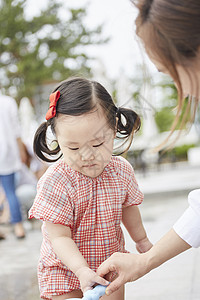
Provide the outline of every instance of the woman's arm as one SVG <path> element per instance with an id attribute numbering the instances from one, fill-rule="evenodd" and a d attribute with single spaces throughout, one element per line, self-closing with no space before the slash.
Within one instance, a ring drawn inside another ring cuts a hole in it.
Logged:
<path id="1" fill-rule="evenodd" d="M 85 292 L 89 289 L 96 283 L 104 285 L 108 285 L 108 282 L 104 279 L 100 277 L 93 271 L 89 267 L 86 261 L 80 252 L 78 248 L 74 242 L 71 237 L 71 231 L 69 227 L 62 225 L 49 222 L 45 222 L 45 223 L 53 249 L 59 258 L 63 263 L 65 265 L 77 276 L 80 282 L 82 291 Z"/>
<path id="2" fill-rule="evenodd" d="M 104 262 L 102 264 L 98 269 L 97 272 L 98 275 L 103 276 L 109 273 L 114 271 L 118 273 L 118 277 L 108 286 L 106 290 L 107 296 L 117 290 L 120 286 L 127 282 L 134 281 L 143 276 L 149 272 L 153 269 L 159 266 L 170 259 L 192 247 L 179 237 L 173 229 L 172 229 L 147 252 L 142 254 L 132 254 L 116 253 L 114 254 Z"/>
<path id="3" fill-rule="evenodd" d="M 152 244 L 147 237 L 146 232 L 142 223 L 142 221 L 139 209 L 137 205 L 132 205 L 134 206 L 129 206 L 125 208 L 123 208 L 122 215 L 122 219 L 123 223 L 130 235 L 133 240 L 134 241 L 135 241 L 138 252 L 142 253 L 148 251 L 152 246 Z"/>

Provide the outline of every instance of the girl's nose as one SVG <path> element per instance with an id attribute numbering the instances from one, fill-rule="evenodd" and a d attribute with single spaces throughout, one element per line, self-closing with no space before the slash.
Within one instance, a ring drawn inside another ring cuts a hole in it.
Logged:
<path id="1" fill-rule="evenodd" d="M 92 147 L 86 146 L 80 150 L 81 159 L 84 161 L 89 161 L 94 159 L 95 158 L 94 154 L 93 149 L 90 148 Z"/>

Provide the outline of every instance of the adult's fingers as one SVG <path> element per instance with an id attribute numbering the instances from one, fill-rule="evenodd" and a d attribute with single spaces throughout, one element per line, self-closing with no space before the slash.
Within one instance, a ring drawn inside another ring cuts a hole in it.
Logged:
<path id="1" fill-rule="evenodd" d="M 118 261 L 117 254 L 112 254 L 114 255 L 110 255 L 112 256 L 110 257 L 105 261 L 101 264 L 97 270 L 97 274 L 102 277 L 103 277 L 112 272 L 117 272 L 118 268 L 117 263 L 118 265 Z"/>
<path id="2" fill-rule="evenodd" d="M 119 275 L 116 279 L 113 279 L 115 280 L 111 282 L 106 289 L 106 295 L 109 295 L 118 290 L 126 281 L 127 280 L 125 280 L 123 275 Z"/>
<path id="3" fill-rule="evenodd" d="M 146 265 L 145 261 L 142 260 L 142 265 L 141 263 L 141 259 L 143 258 L 142 254 L 117 253 L 115 253 L 100 265 L 97 271 L 97 274 L 103 277 L 111 272 L 113 272 L 118 275 L 116 279 L 114 279 L 108 287 L 107 289 L 107 293 L 112 293 L 117 290 L 120 286 L 127 282 L 136 280 L 140 277 L 146 273 L 141 273 L 141 265 L 143 269 Z"/>
<path id="4" fill-rule="evenodd" d="M 109 285 L 106 290 L 106 294 L 108 295 L 112 293 L 118 289 L 122 285 L 125 283 L 125 279 L 123 273 L 123 271 L 121 271 L 121 254 L 119 253 L 115 253 L 109 258 L 100 265 L 97 271 L 97 273 L 99 276 L 106 277 L 113 274 L 113 271 L 116 275 L 117 273 L 117 276 Z"/>

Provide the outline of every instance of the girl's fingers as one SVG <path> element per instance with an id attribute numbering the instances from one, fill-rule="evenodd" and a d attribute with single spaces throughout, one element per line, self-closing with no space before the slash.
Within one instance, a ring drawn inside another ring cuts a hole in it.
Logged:
<path id="1" fill-rule="evenodd" d="M 85 285 L 83 282 L 82 289 L 83 293 L 84 293 L 89 290 L 92 290 L 94 286 L 94 285 L 98 285 L 99 283 L 99 285 L 108 286 L 110 282 L 105 279 L 101 277 L 94 273 L 94 275 L 92 270 L 92 276 L 88 282 L 88 279 L 85 283 Z M 89 282 L 89 286 L 88 284 Z"/>
<path id="2" fill-rule="evenodd" d="M 86 287 L 83 289 L 82 290 L 83 294 L 85 294 L 88 290 L 92 290 L 92 287 L 86 286 L 88 287 Z"/>

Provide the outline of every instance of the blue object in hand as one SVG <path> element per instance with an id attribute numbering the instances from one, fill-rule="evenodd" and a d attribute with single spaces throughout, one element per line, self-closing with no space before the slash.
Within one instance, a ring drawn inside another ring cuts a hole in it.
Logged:
<path id="1" fill-rule="evenodd" d="M 99 300 L 100 297 L 104 295 L 106 290 L 106 286 L 98 285 L 96 287 L 91 290 L 86 291 L 83 298 L 81 299 L 86 300 Z M 71 300 L 80 300 L 80 298 L 71 298 Z"/>
<path id="2" fill-rule="evenodd" d="M 88 300 L 99 300 L 99 298 L 105 294 L 106 286 L 98 285 L 94 288 L 95 289 L 89 290 L 86 292 L 85 293 L 83 298 L 81 299 Z"/>

